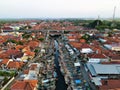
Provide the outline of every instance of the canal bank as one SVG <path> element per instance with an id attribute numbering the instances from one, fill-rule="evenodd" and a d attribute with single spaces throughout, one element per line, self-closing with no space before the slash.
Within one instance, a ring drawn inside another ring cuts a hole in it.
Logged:
<path id="1" fill-rule="evenodd" d="M 57 75 L 56 88 L 55 90 L 67 90 L 67 86 L 65 82 L 64 76 L 62 74 L 60 70 L 59 61 L 58 62 L 59 58 L 59 46 L 57 41 L 55 40 L 54 39 L 55 49 L 55 62 L 54 60 L 56 70 L 58 77 Z"/>

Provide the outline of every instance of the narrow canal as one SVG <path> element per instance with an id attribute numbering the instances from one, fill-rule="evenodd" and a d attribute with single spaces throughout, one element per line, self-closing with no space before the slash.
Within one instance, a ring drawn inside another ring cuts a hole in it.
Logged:
<path id="1" fill-rule="evenodd" d="M 55 59 L 54 64 L 55 62 L 56 71 L 58 76 L 58 80 L 56 82 L 56 89 L 54 90 L 67 90 L 67 86 L 65 82 L 64 76 L 62 74 L 60 70 L 59 61 L 58 62 L 59 56 L 59 48 L 58 50 L 59 46 L 58 43 L 55 39 L 54 41 L 55 45 L 55 51 L 56 49 L 55 54 Z"/>

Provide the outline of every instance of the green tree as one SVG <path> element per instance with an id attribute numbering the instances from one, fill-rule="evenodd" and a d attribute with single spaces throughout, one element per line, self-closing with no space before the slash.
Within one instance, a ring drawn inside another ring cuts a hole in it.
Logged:
<path id="1" fill-rule="evenodd" d="M 17 44 L 18 45 L 23 45 L 23 42 L 22 41 L 18 41 Z"/>
<path id="2" fill-rule="evenodd" d="M 7 76 L 5 76 L 4 79 L 4 83 L 5 85 L 8 81 L 9 80 Z"/>
<path id="3" fill-rule="evenodd" d="M 81 38 L 87 40 L 85 41 L 89 43 L 91 39 L 91 36 L 88 34 L 84 34 Z"/>
<path id="4" fill-rule="evenodd" d="M 37 53 L 40 51 L 37 49 L 35 49 L 34 52 Z"/>
<path id="5" fill-rule="evenodd" d="M 113 31 L 109 31 L 111 32 L 108 32 L 108 36 L 111 37 L 112 37 L 113 33 Z"/>
<path id="6" fill-rule="evenodd" d="M 38 40 L 42 41 L 40 42 L 44 41 L 44 38 L 39 38 Z"/>
<path id="7" fill-rule="evenodd" d="M 27 39 L 31 37 L 31 35 L 27 33 L 24 33 L 22 36 L 22 37 Z"/>
<path id="8" fill-rule="evenodd" d="M 95 20 L 87 26 L 90 28 L 96 28 L 96 26 L 104 25 L 102 24 L 104 23 L 100 20 Z"/>
<path id="9" fill-rule="evenodd" d="M 12 39 L 8 39 L 7 42 L 17 43 L 17 41 Z"/>
<path id="10" fill-rule="evenodd" d="M 10 74 L 11 77 L 15 76 L 15 72 L 13 70 Z"/>

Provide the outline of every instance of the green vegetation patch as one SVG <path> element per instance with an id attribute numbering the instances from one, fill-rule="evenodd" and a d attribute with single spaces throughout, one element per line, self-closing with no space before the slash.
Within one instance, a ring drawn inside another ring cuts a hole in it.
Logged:
<path id="1" fill-rule="evenodd" d="M 11 77 L 15 75 L 16 74 L 15 71 L 0 71 L 0 76 L 10 76 Z"/>

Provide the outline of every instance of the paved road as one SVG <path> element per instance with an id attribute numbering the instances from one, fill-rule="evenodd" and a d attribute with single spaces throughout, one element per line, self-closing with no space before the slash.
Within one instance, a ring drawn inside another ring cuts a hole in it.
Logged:
<path id="1" fill-rule="evenodd" d="M 80 61 L 81 67 L 81 72 L 83 76 L 84 80 L 86 80 L 86 82 L 90 85 L 91 89 L 92 90 L 97 90 L 97 89 L 93 83 L 91 82 L 88 72 L 85 70 L 84 63 Z M 74 56 L 79 59 L 78 54 L 76 51 Z M 74 48 L 72 47 L 71 47 L 72 49 Z"/>
<path id="2" fill-rule="evenodd" d="M 87 72 L 86 71 L 84 67 L 84 64 L 81 62 L 80 61 L 81 65 L 81 71 L 85 80 L 88 82 L 92 90 L 97 90 L 97 89 L 93 83 L 91 81 Z"/>

